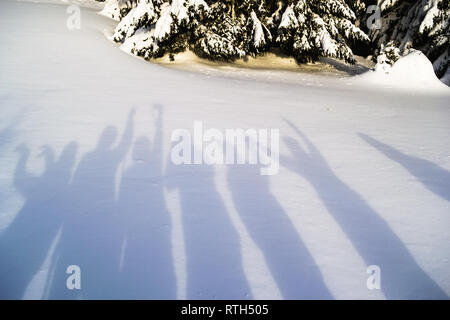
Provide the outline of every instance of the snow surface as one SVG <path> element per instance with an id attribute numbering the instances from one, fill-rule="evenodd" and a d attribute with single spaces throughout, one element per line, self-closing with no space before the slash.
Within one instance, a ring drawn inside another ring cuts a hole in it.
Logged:
<path id="1" fill-rule="evenodd" d="M 1 1 L 0 6 L 0 206 L 0 298 L 58 298 L 77 299 L 110 298 L 274 299 L 319 298 L 351 299 L 448 298 L 450 291 L 450 115 L 449 105 L 450 89 L 427 90 L 429 83 L 405 90 L 373 83 L 365 78 L 267 70 L 250 70 L 222 67 L 209 74 L 171 69 L 129 56 L 103 35 L 111 35 L 117 23 L 98 14 L 94 9 L 82 8 L 81 30 L 66 29 L 66 5 Z M 271 177 L 259 175 L 259 167 L 243 165 L 213 166 L 175 166 L 170 162 L 171 132 L 182 127 L 191 131 L 194 120 L 201 120 L 207 128 L 280 129 L 281 172 Z M 66 290 L 66 267 L 75 264 L 82 268 L 82 290 Z M 381 290 L 367 290 L 367 266 L 378 265 L 381 269 Z"/>
<path id="2" fill-rule="evenodd" d="M 377 64 L 374 72 L 370 71 L 360 76 L 365 81 L 369 81 L 383 85 L 418 90 L 429 90 L 448 91 L 447 85 L 440 81 L 435 75 L 432 63 L 428 59 L 423 53 L 417 50 L 411 49 L 407 55 L 402 57 L 390 67 L 384 63 Z"/>

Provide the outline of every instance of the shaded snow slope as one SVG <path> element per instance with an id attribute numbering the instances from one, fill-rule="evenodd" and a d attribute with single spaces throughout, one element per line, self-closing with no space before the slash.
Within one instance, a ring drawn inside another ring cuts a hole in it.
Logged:
<path id="1" fill-rule="evenodd" d="M 449 90 L 431 93 L 381 90 L 369 84 L 353 85 L 344 79 L 317 76 L 312 84 L 307 73 L 301 81 L 285 83 L 191 73 L 157 66 L 126 54 L 103 36 L 114 29 L 116 22 L 98 15 L 95 10 L 83 8 L 81 30 L 66 29 L 66 6 L 4 1 L 0 3 L 0 202 L 0 298 L 121 298 L 264 299 L 327 298 L 346 299 L 447 298 L 450 293 L 450 147 L 448 143 L 450 132 Z M 259 175 L 259 167 L 242 165 L 214 166 L 174 166 L 170 160 L 171 132 L 181 127 L 191 131 L 195 120 L 203 121 L 205 128 L 280 129 L 280 173 L 271 177 Z M 66 290 L 67 266 L 76 264 L 82 269 L 82 290 Z M 381 290 L 367 290 L 367 266 L 378 265 L 381 269 Z"/>

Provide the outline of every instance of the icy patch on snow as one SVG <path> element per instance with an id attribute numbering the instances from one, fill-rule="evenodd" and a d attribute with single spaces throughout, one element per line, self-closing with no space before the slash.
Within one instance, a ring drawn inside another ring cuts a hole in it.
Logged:
<path id="1" fill-rule="evenodd" d="M 422 52 L 418 50 L 411 50 L 411 52 L 397 61 L 392 67 L 388 69 L 381 67 L 376 67 L 375 70 L 368 72 L 360 76 L 356 77 L 356 80 L 380 85 L 384 85 L 388 87 L 405 88 L 416 90 L 448 90 L 449 88 L 445 85 L 436 77 L 432 64 Z"/>

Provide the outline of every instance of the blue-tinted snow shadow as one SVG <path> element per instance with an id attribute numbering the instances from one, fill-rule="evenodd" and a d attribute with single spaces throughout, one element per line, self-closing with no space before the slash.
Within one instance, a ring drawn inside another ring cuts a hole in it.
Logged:
<path id="1" fill-rule="evenodd" d="M 154 299 L 173 299 L 177 297 L 177 292 L 172 254 L 171 233 L 171 222 L 163 194 L 163 186 L 178 190 L 180 195 L 187 264 L 187 297 L 193 299 L 252 298 L 242 266 L 239 238 L 222 201 L 214 185 L 214 172 L 210 167 L 182 166 L 174 167 L 169 163 L 169 179 L 162 172 L 162 107 L 157 107 L 160 115 L 156 123 L 156 135 L 152 142 L 146 137 L 138 137 L 133 145 L 134 117 L 131 111 L 123 134 L 117 143 L 117 129 L 112 126 L 105 128 L 93 150 L 83 155 L 75 169 L 77 144 L 73 142 L 67 145 L 59 158 L 55 160 L 52 149 L 47 147 L 42 150 L 47 163 L 44 173 L 35 177 L 25 171 L 29 152 L 25 147 L 17 148 L 21 155 L 16 167 L 15 184 L 24 197 L 25 204 L 13 221 L 1 235 L 0 250 L 2 261 L 0 268 L 0 292 L 2 298 L 17 299 L 23 298 L 27 288 L 48 257 L 50 258 L 46 284 L 41 297 L 49 299 L 111 299 L 115 298 Z M 66 268 L 71 265 L 78 265 L 81 271 L 81 290 L 68 290 Z M 131 148 L 133 164 L 122 173 L 117 193 L 115 181 L 125 156 Z"/>
<path id="2" fill-rule="evenodd" d="M 133 143 L 134 111 L 131 111 L 123 134 L 116 145 L 117 129 L 111 126 L 105 129 L 98 141 L 97 147 L 83 156 L 76 169 L 66 197 L 66 206 L 61 212 L 64 216 L 61 234 L 54 253 L 45 298 L 53 299 L 175 299 L 176 293 L 174 267 L 172 262 L 170 237 L 171 231 L 170 217 L 165 207 L 162 188 L 158 181 L 161 177 L 161 159 L 160 140 L 162 129 L 161 111 L 156 124 L 156 137 L 152 148 L 150 140 L 146 137 L 138 137 L 132 149 L 132 164 L 122 175 L 117 197 L 115 187 L 115 180 L 125 156 Z M 66 286 L 66 268 L 70 265 L 79 265 L 82 276 L 82 290 L 68 290 Z"/>
<path id="3" fill-rule="evenodd" d="M 270 190 L 269 177 L 260 175 L 260 166 L 254 165 L 229 165 L 228 170 L 228 187 L 232 195 L 234 205 L 253 240 L 262 252 L 271 274 L 281 294 L 283 299 L 331 299 L 332 296 L 325 284 L 320 271 L 314 260 L 288 216 Z"/>
<path id="4" fill-rule="evenodd" d="M 359 135 L 362 139 L 382 153 L 390 159 L 400 164 L 421 182 L 429 190 L 445 200 L 450 201 L 450 172 L 435 164 L 430 161 L 416 157 L 408 155 L 400 151 L 365 134 L 360 133 Z"/>
<path id="5" fill-rule="evenodd" d="M 13 115 L 2 115 L 3 120 L 7 121 L 6 125 L 2 125 L 0 129 L 0 156 L 4 155 L 5 150 L 5 146 L 11 143 L 12 139 L 17 132 L 21 122 L 22 122 L 23 114 L 26 113 L 26 109 L 23 105 L 23 103 L 18 101 L 14 98 L 12 94 L 4 94 L 0 96 L 0 111 L 4 108 L 6 110 L 10 109 L 15 111 Z"/>
<path id="6" fill-rule="evenodd" d="M 95 148 L 83 156 L 75 169 L 75 163 L 78 144 L 72 141 L 65 147 L 59 157 L 55 157 L 53 150 L 47 146 L 43 147 L 41 155 L 46 163 L 42 174 L 35 176 L 26 171 L 30 153 L 25 145 L 18 147 L 19 158 L 14 175 L 14 186 L 24 199 L 24 204 L 13 220 L 0 235 L 0 297 L 6 299 L 19 299 L 24 297 L 30 284 L 48 257 L 49 261 L 48 274 L 42 273 L 40 277 L 47 276 L 42 298 L 53 299 L 107 299 L 112 298 L 129 299 L 176 299 L 176 284 L 171 249 L 171 221 L 163 198 L 161 164 L 162 107 L 156 106 L 159 112 L 153 143 L 146 137 L 139 137 L 132 147 L 132 165 L 122 173 L 117 193 L 115 181 L 124 159 L 133 142 L 134 111 L 130 112 L 126 127 L 117 143 L 117 129 L 112 126 L 105 128 Z M 81 270 L 81 290 L 69 290 L 66 285 L 69 275 L 66 271 L 69 265 L 78 265 Z"/>
<path id="7" fill-rule="evenodd" d="M 115 176 L 119 167 L 131 144 L 133 135 L 133 113 L 130 114 L 127 125 L 119 143 L 115 145 L 118 133 L 116 128 L 112 126 L 106 127 L 99 138 L 95 149 L 85 154 L 81 159 L 75 171 L 65 194 L 61 197 L 65 203 L 58 209 L 62 219 L 62 229 L 52 258 L 47 285 L 44 297 L 50 299 L 78 299 L 113 298 L 116 293 L 114 280 L 117 279 L 122 236 L 124 231 L 119 223 L 117 203 L 115 193 Z M 65 284 L 69 274 L 65 274 L 69 265 L 78 265 L 81 270 L 81 281 L 82 290 L 69 290 Z"/>
<path id="8" fill-rule="evenodd" d="M 18 115 L 13 117 L 13 119 L 5 126 L 0 129 L 0 157 L 4 157 L 8 149 L 8 145 L 10 145 L 14 137 L 17 133 L 17 128 L 21 121 L 21 113 L 23 110 L 23 108 L 19 110 Z M 7 201 L 6 196 L 3 190 L 0 189 L 0 210 L 2 209 L 2 205 Z M 0 96 L 0 109 L 7 100 L 7 96 Z M 1 168 L 4 169 L 4 167 Z"/>
<path id="9" fill-rule="evenodd" d="M 171 190 L 177 190 L 179 194 L 186 260 L 186 299 L 251 299 L 252 295 L 243 268 L 239 235 L 233 224 L 223 201 L 215 186 L 215 167 L 204 164 L 199 165 L 187 164 L 174 165 L 169 156 L 168 162 L 166 186 Z"/>
<path id="10" fill-rule="evenodd" d="M 0 271 L 0 299 L 18 299 L 22 298 L 28 285 L 41 266 L 62 223 L 62 218 L 60 209 L 64 207 L 64 198 L 67 191 L 71 170 L 75 162 L 77 147 L 76 142 L 71 142 L 63 150 L 60 156 L 56 159 L 52 150 L 47 146 L 42 148 L 42 155 L 45 161 L 45 170 L 39 177 L 27 172 L 26 166 L 29 159 L 29 149 L 24 145 L 19 146 L 16 150 L 19 154 L 19 159 L 14 174 L 14 186 L 24 199 L 24 205 L 16 215 L 14 219 L 0 235 L 0 254 L 1 258 Z"/>
<path id="11" fill-rule="evenodd" d="M 13 121 L 13 122 L 4 128 L 0 129 L 0 153 L 1 155 L 4 151 L 3 149 L 5 145 L 6 145 L 10 142 L 13 135 L 15 126 L 19 125 L 18 124 L 17 121 Z"/>
<path id="12" fill-rule="evenodd" d="M 155 106 L 158 116 L 155 124 L 156 128 L 153 142 L 144 136 L 138 137 L 133 145 L 132 156 L 133 164 L 123 173 L 119 190 L 118 204 L 120 224 L 125 230 L 123 236 L 121 258 L 119 265 L 119 286 L 120 298 L 133 299 L 176 299 L 176 286 L 174 264 L 172 256 L 171 233 L 171 218 L 165 202 L 163 191 L 162 152 L 162 131 L 163 115 L 161 106 Z"/>
<path id="13" fill-rule="evenodd" d="M 301 131 L 290 122 L 286 120 L 289 126 L 295 131 L 297 135 L 306 145 L 308 149 L 302 148 L 298 139 L 284 138 L 292 156 L 281 157 L 281 165 L 306 179 L 315 189 L 321 200 L 331 215 L 343 230 L 367 265 L 378 265 L 381 269 L 381 289 L 387 299 L 448 299 L 447 295 L 422 269 L 415 260 L 407 248 L 382 217 L 369 206 L 362 196 L 348 186 L 336 176 L 321 153 Z"/>

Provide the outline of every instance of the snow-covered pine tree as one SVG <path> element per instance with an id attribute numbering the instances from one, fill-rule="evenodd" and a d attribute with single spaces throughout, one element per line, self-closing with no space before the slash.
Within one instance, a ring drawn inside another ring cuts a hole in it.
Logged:
<path id="1" fill-rule="evenodd" d="M 376 72 L 377 71 L 381 71 L 387 74 L 389 74 L 392 66 L 400 57 L 399 50 L 397 46 L 396 47 L 394 43 L 395 42 L 391 41 L 385 45 L 381 45 L 381 49 L 380 52 L 377 57 L 377 63 L 375 67 Z"/>
<path id="2" fill-rule="evenodd" d="M 450 29 L 449 25 L 450 21 L 450 2 L 447 0 L 418 0 L 414 1 L 400 0 L 378 0 L 378 4 L 382 10 L 381 29 L 371 31 L 370 35 L 377 47 L 381 47 L 381 45 L 390 41 L 396 42 L 402 54 L 407 53 L 410 48 L 420 49 L 433 63 L 434 69 L 438 77 L 442 77 L 449 70 L 449 49 Z"/>
<path id="3" fill-rule="evenodd" d="M 106 0 L 103 9 L 100 13 L 101 14 L 112 19 L 116 20 L 120 20 L 120 11 L 119 7 L 118 0 Z"/>
<path id="4" fill-rule="evenodd" d="M 272 44 L 272 35 L 266 24 L 267 17 L 270 12 L 265 0 L 231 0 L 227 1 L 211 1 L 211 9 L 195 33 L 195 41 L 194 50 L 200 55 L 209 58 L 229 61 L 249 55 L 255 55 L 268 50 Z"/>
<path id="5" fill-rule="evenodd" d="M 228 61 L 243 57 L 247 54 L 245 50 L 246 36 L 245 30 L 243 27 L 243 21 L 238 20 L 235 16 L 234 0 L 226 4 L 219 1 L 212 3 L 209 10 L 204 18 L 195 30 L 193 34 L 193 51 L 200 56 L 216 60 L 221 60 Z"/>
<path id="6" fill-rule="evenodd" d="M 243 17 L 247 15 L 246 30 L 247 30 L 246 39 L 246 51 L 250 54 L 254 55 L 265 51 L 272 46 L 272 34 L 267 25 L 270 7 L 267 6 L 266 1 L 262 0 L 245 0 L 240 2 L 238 9 Z"/>
<path id="7" fill-rule="evenodd" d="M 100 13 L 112 19 L 120 21 L 132 8 L 136 6 L 138 0 L 97 0 L 95 1 L 105 2 L 104 8 L 103 9 Z"/>
<path id="8" fill-rule="evenodd" d="M 165 54 L 172 54 L 190 48 L 200 56 L 216 60 L 232 60 L 246 56 L 262 53 L 275 46 L 281 48 L 283 52 L 293 56 L 299 61 L 314 61 L 320 56 L 334 57 L 353 63 L 353 55 L 350 45 L 353 41 L 367 41 L 367 36 L 355 25 L 356 17 L 355 12 L 365 7 L 359 0 L 289 0 L 285 1 L 251 0 L 227 0 L 223 1 L 207 0 L 128 0 L 127 5 L 120 9 L 121 19 L 114 33 L 114 40 L 125 44 L 132 53 L 148 58 L 160 57 Z"/>
<path id="9" fill-rule="evenodd" d="M 170 1 L 158 0 L 138 0 L 135 6 L 122 19 L 116 28 L 113 38 L 116 42 L 129 42 L 128 47 L 129 51 L 148 59 L 162 56 L 167 53 L 172 54 L 185 50 L 188 47 L 190 32 L 199 25 L 197 19 L 201 18 L 209 8 L 204 0 L 174 0 Z"/>
<path id="10" fill-rule="evenodd" d="M 315 61 L 321 56 L 336 58 L 344 60 L 350 63 L 354 62 L 353 53 L 350 46 L 353 42 L 360 41 L 369 41 L 368 37 L 355 23 L 357 19 L 356 12 L 364 9 L 364 4 L 358 0 L 290 0 L 284 10 L 278 27 L 276 40 L 282 51 L 295 57 L 298 61 L 302 62 Z"/>
<path id="11" fill-rule="evenodd" d="M 158 4 L 158 1 L 148 0 L 139 0 L 127 13 L 121 20 L 116 27 L 113 38 L 117 42 L 121 42 L 130 37 L 134 35 L 137 30 L 142 27 L 154 24 L 159 16 L 160 14 L 159 10 L 159 6 L 154 7 L 156 6 L 152 3 Z"/>

